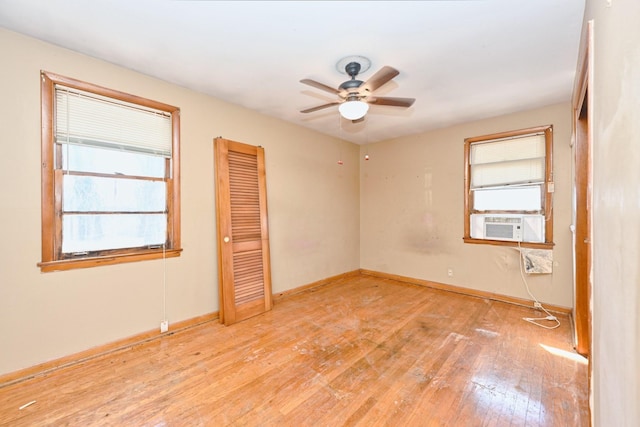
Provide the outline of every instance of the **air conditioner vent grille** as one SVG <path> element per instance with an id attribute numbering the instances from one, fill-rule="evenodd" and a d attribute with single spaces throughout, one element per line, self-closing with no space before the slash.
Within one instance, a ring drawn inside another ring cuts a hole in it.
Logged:
<path id="1" fill-rule="evenodd" d="M 522 241 L 522 217 L 485 217 L 484 226 L 484 237 L 490 239 L 516 241 Z"/>
<path id="2" fill-rule="evenodd" d="M 512 226 L 507 224 L 496 224 L 486 223 L 486 236 L 493 238 L 504 239 L 514 239 L 514 231 Z"/>

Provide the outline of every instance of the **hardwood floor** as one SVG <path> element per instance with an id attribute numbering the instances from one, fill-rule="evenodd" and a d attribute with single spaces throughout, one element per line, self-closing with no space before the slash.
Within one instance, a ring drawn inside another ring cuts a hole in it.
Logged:
<path id="1" fill-rule="evenodd" d="M 520 319 L 537 315 L 533 309 L 366 276 L 355 276 L 279 300 L 272 311 L 228 327 L 211 322 L 17 384 L 0 388 L 0 425 L 21 426 L 63 425 L 164 426 L 353 426 L 588 426 L 587 366 L 572 350 L 569 318 L 560 314 L 561 328 L 545 331 Z"/>

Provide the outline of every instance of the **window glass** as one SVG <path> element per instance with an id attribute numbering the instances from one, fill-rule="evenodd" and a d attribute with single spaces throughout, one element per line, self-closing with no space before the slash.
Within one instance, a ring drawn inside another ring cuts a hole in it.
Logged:
<path id="1" fill-rule="evenodd" d="M 505 188 L 478 190 L 474 191 L 473 205 L 474 210 L 481 211 L 541 211 L 541 191 L 540 186 L 522 186 L 524 187 Z"/>
<path id="2" fill-rule="evenodd" d="M 161 245 L 165 242 L 166 228 L 166 214 L 121 214 L 95 215 L 74 214 L 63 216 L 63 225 L 64 233 L 62 243 L 62 252 L 66 254 L 72 253 L 125 248 L 133 248 L 157 245 Z"/>
<path id="3" fill-rule="evenodd" d="M 94 211 L 101 212 L 163 212 L 166 208 L 166 184 L 162 181 L 153 181 L 134 179 L 88 176 L 66 175 L 63 178 L 63 212 L 73 211 L 88 212 Z"/>

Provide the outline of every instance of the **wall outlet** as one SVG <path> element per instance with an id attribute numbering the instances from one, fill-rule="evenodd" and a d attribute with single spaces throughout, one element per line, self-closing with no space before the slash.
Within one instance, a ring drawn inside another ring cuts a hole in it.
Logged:
<path id="1" fill-rule="evenodd" d="M 165 320 L 160 323 L 160 332 L 163 333 L 167 332 L 168 330 L 168 322 L 169 321 Z"/>
<path id="2" fill-rule="evenodd" d="M 451 268 L 450 267 L 447 271 L 448 278 L 449 277 L 453 277 L 453 269 Z"/>

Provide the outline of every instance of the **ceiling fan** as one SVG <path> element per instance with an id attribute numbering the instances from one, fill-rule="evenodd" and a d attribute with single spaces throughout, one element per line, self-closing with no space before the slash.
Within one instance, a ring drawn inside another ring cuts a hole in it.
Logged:
<path id="1" fill-rule="evenodd" d="M 415 98 L 381 97 L 377 97 L 372 93 L 398 75 L 400 71 L 386 65 L 365 82 L 356 79 L 362 68 L 361 63 L 354 60 L 347 63 L 344 68 L 346 74 L 350 76 L 350 80 L 345 81 L 336 89 L 322 83 L 309 79 L 300 80 L 301 83 L 338 95 L 339 99 L 326 104 L 302 110 L 301 113 L 310 113 L 339 104 L 340 114 L 345 118 L 351 120 L 355 123 L 363 120 L 369 108 L 369 104 L 391 106 L 408 108 L 415 102 Z"/>

